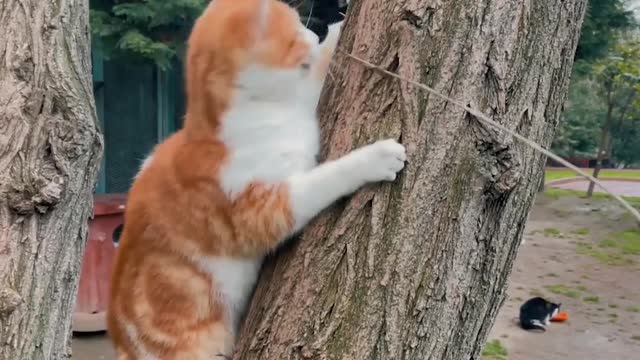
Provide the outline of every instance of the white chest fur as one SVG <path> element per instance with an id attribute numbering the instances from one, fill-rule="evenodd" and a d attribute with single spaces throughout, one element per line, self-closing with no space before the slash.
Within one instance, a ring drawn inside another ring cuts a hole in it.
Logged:
<path id="1" fill-rule="evenodd" d="M 261 101 L 240 96 L 237 101 L 224 116 L 220 136 L 229 153 L 229 159 L 221 170 L 220 179 L 223 189 L 232 199 L 240 193 L 252 182 L 256 181 L 268 184 L 275 184 L 283 181 L 291 175 L 311 169 L 316 165 L 316 156 L 319 150 L 319 131 L 315 114 L 315 104 L 302 101 L 294 97 L 284 101 Z M 238 259 L 217 257 L 200 261 L 200 266 L 212 275 L 219 293 L 229 310 L 232 323 L 235 327 L 246 305 L 257 278 L 262 259 Z"/>
<path id="2" fill-rule="evenodd" d="M 281 182 L 291 175 L 310 169 L 316 165 L 316 156 L 319 150 L 319 131 L 313 108 L 306 107 L 291 101 L 290 104 L 261 101 L 239 103 L 230 110 L 224 118 L 221 136 L 229 152 L 229 159 L 221 173 L 221 184 L 226 193 L 232 198 L 254 181 L 270 184 Z"/>
<path id="3" fill-rule="evenodd" d="M 221 257 L 203 257 L 195 260 L 201 270 L 212 276 L 216 292 L 216 296 L 224 303 L 228 312 L 229 320 L 235 330 L 237 329 L 239 318 L 247 304 L 249 297 L 257 279 L 259 270 L 262 262 L 262 258 L 254 259 L 237 259 Z"/>

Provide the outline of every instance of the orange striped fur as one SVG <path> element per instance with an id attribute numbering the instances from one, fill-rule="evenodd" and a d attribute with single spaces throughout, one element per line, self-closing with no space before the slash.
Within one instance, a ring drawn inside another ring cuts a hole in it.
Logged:
<path id="1" fill-rule="evenodd" d="M 314 161 L 320 144 L 314 108 L 339 34 L 321 44 L 304 27 L 293 9 L 275 0 L 214 0 L 196 22 L 189 40 L 186 67 L 187 109 L 184 128 L 158 145 L 143 166 L 130 189 L 123 231 L 113 270 L 111 296 L 108 314 L 108 329 L 120 359 L 206 360 L 231 356 L 239 322 L 255 282 L 263 256 L 299 230 L 321 210 L 368 182 L 395 179 L 396 174 L 404 165 L 404 148 L 392 140 L 381 141 L 357 150 L 335 161 L 318 166 Z"/>

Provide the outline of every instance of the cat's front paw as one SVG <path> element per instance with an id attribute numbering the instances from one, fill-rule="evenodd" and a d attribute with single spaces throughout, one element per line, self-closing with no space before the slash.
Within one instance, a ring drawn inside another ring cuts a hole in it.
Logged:
<path id="1" fill-rule="evenodd" d="M 360 165 L 358 170 L 367 182 L 387 181 L 391 181 L 395 180 L 398 172 L 404 168 L 406 157 L 406 151 L 404 146 L 391 138 L 386 140 L 382 140 L 366 146 L 360 149 Z"/>

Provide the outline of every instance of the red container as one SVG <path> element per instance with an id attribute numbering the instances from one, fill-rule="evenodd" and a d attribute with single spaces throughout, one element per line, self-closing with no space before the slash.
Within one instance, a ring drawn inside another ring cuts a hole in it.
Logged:
<path id="1" fill-rule="evenodd" d="M 126 194 L 100 194 L 94 196 L 94 217 L 89 223 L 89 232 L 83 260 L 73 318 L 73 332 L 93 332 L 106 330 L 105 313 L 107 309 L 110 287 L 111 268 L 117 245 L 124 221 L 124 211 L 126 203 Z"/>

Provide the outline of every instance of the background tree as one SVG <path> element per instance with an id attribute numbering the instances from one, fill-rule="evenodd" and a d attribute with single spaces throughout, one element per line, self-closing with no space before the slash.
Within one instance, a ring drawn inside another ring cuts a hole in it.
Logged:
<path id="1" fill-rule="evenodd" d="M 395 183 L 370 186 L 316 219 L 297 242 L 265 265 L 241 334 L 236 359 L 478 359 L 486 337 L 504 297 L 505 286 L 542 173 L 544 157 L 485 126 L 463 110 L 353 61 L 344 55 L 338 57 L 320 105 L 324 159 L 332 159 L 360 145 L 391 136 L 401 140 L 408 147 L 409 163 Z M 339 48 L 425 84 L 491 115 L 497 121 L 547 146 L 551 143 L 566 93 L 585 4 L 584 0 L 490 1 L 369 0 L 352 2 Z"/>
<path id="2" fill-rule="evenodd" d="M 629 116 L 629 120 L 624 122 L 618 127 L 613 129 L 612 134 L 612 152 L 614 155 L 616 160 L 625 166 L 632 166 L 636 167 L 640 166 L 640 112 L 639 110 L 640 106 L 634 106 L 632 110 L 633 114 Z"/>
<path id="3" fill-rule="evenodd" d="M 606 115 L 606 100 L 599 91 L 597 79 L 594 79 L 594 64 L 607 57 L 615 45 L 628 33 L 637 29 L 638 24 L 631 11 L 627 9 L 625 0 L 593 0 L 588 2 L 588 8 L 582 28 L 581 35 L 576 54 L 576 59 L 568 98 L 564 108 L 561 122 L 552 149 L 563 156 L 575 157 L 596 158 L 601 126 Z M 613 144 L 622 144 L 617 139 Z"/>
<path id="4" fill-rule="evenodd" d="M 592 175 L 597 178 L 602 167 L 604 158 L 609 158 L 613 147 L 611 137 L 616 132 L 624 137 L 628 135 L 619 131 L 628 129 L 632 123 L 630 115 L 635 114 L 634 108 L 640 106 L 639 96 L 640 92 L 640 41 L 634 40 L 618 44 L 609 56 L 597 62 L 594 67 L 594 76 L 598 84 L 598 88 L 605 102 L 606 113 L 601 122 L 596 166 Z M 588 197 L 592 196 L 595 184 L 591 181 L 587 192 Z"/>
<path id="5" fill-rule="evenodd" d="M 53 1 L 49 0 L 4 0 L 0 8 L 0 112 L 0 359 L 23 360 L 57 360 L 68 356 L 71 316 L 92 202 L 92 196 L 102 148 L 94 107 L 90 66 L 89 4 L 82 0 Z"/>
<path id="6" fill-rule="evenodd" d="M 557 132 L 552 147 L 556 153 L 564 157 L 585 157 L 590 158 L 596 154 L 598 143 L 599 125 L 606 114 L 606 105 L 599 92 L 597 83 L 591 76 L 576 76 L 574 71 L 574 77 L 571 84 L 565 106 Z"/>
<path id="7" fill-rule="evenodd" d="M 631 10 L 627 9 L 625 0 L 589 0 L 588 6 L 581 32 L 580 41 L 576 53 L 576 60 L 582 60 L 591 61 L 606 56 L 608 51 L 616 42 L 621 33 L 633 27 L 636 23 Z"/>
<path id="8" fill-rule="evenodd" d="M 91 30 L 101 41 L 100 46 L 106 58 L 125 57 L 131 61 L 152 62 L 164 69 L 168 68 L 174 56 L 179 56 L 184 52 L 186 39 L 194 21 L 200 14 L 209 0 L 135 0 L 127 1 L 105 0 L 91 0 Z"/>
<path id="9" fill-rule="evenodd" d="M 162 69 L 167 69 L 175 56 L 181 57 L 184 53 L 186 41 L 192 25 L 210 0 L 130 0 L 126 1 L 110 0 L 91 0 L 91 25 L 92 31 L 101 41 L 99 45 L 106 58 L 125 57 L 130 61 L 155 63 Z M 326 25 L 322 24 L 332 15 L 326 10 L 332 8 L 333 3 L 346 4 L 345 0 L 281 0 L 297 9 L 304 23 L 322 36 L 326 31 Z"/>

